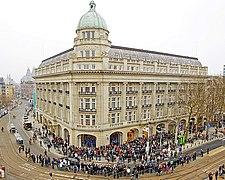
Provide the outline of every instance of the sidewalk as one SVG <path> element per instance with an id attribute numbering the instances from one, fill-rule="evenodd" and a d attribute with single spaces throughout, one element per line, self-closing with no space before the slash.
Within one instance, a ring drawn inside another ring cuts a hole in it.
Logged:
<path id="1" fill-rule="evenodd" d="M 208 140 L 202 140 L 200 139 L 196 140 L 192 143 L 186 143 L 186 144 L 182 146 L 182 151 L 183 153 L 187 151 L 198 147 L 208 143 L 216 140 L 220 138 L 218 137 L 214 137 L 207 141 Z M 40 127 L 42 133 L 42 124 L 35 120 L 33 117 L 29 116 L 29 120 L 30 118 L 31 122 L 34 122 L 33 125 L 34 128 L 37 128 L 37 131 Z M 51 153 L 52 153 L 60 157 L 65 157 L 64 155 L 57 152 L 57 149 L 56 151 L 52 145 L 50 149 L 49 149 Z M 101 161 L 96 160 L 96 162 L 103 163 L 103 162 L 105 163 L 109 162 L 103 158 L 102 159 Z M 47 150 L 48 150 L 47 144 L 45 144 L 42 142 L 42 147 Z M 42 139 L 38 136 L 38 143 L 40 147 L 40 141 L 42 141 L 44 140 Z M 177 152 L 179 152 L 179 147 L 180 149 L 179 145 L 176 149 Z M 213 152 L 215 153 L 214 150 Z M 224 149 L 223 147 L 222 149 Z M 94 161 L 95 163 L 95 160 Z"/>

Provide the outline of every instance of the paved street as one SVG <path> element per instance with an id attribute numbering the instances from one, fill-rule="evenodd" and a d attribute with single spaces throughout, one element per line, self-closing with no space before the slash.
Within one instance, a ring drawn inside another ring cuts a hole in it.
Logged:
<path id="1" fill-rule="evenodd" d="M 44 148 L 40 147 L 38 143 L 29 146 L 29 138 L 32 134 L 32 131 L 25 131 L 22 126 L 22 122 L 23 116 L 25 110 L 26 104 L 23 104 L 15 109 L 11 112 L 10 117 L 13 115 L 17 115 L 15 119 L 11 119 L 8 115 L 0 119 L 0 127 L 3 126 L 5 130 L 3 133 L 0 133 L 0 165 L 4 165 L 6 168 L 6 179 L 49 179 L 49 175 L 50 167 L 41 167 L 40 164 L 35 163 L 27 162 L 25 156 L 23 152 L 19 153 L 18 150 L 18 145 L 16 144 L 14 134 L 10 134 L 8 130 L 9 119 L 13 122 L 24 140 L 25 146 L 31 147 L 31 152 L 38 154 L 44 152 Z M 209 147 L 211 151 L 207 156 L 206 153 L 204 158 L 199 158 L 195 161 L 187 165 L 177 167 L 172 175 L 170 174 L 157 177 L 153 174 L 149 174 L 141 175 L 140 179 L 179 179 L 202 179 L 206 178 L 209 171 L 214 172 L 219 166 L 225 162 L 225 151 L 223 146 L 221 147 L 221 140 L 215 140 L 215 141 L 204 144 L 204 146 L 198 146 L 194 148 L 185 151 L 190 153 L 194 151 L 200 151 L 201 147 L 205 151 Z M 67 172 L 55 170 L 51 170 L 53 173 L 54 179 L 72 179 L 74 174 L 71 172 Z M 105 178 L 102 176 L 92 176 L 88 178 L 88 176 L 83 174 L 78 174 L 78 178 L 77 176 L 76 179 L 94 179 Z M 57 157 L 57 155 L 52 153 L 48 153 L 50 157 Z M 122 179 L 129 179 L 124 177 L 119 178 Z"/>

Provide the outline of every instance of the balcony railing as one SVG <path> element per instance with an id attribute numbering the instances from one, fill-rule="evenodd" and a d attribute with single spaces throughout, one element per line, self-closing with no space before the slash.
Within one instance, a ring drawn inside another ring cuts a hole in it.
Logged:
<path id="1" fill-rule="evenodd" d="M 96 95 L 96 92 L 79 92 L 80 95 Z"/>
<path id="2" fill-rule="evenodd" d="M 114 108 L 109 108 L 109 111 L 120 110 L 121 110 L 121 107 L 112 107 Z"/>
<path id="3" fill-rule="evenodd" d="M 109 93 L 113 95 L 114 94 L 121 94 L 121 91 L 110 91 Z"/>
<path id="4" fill-rule="evenodd" d="M 91 126 L 87 125 L 77 125 L 78 128 L 87 129 L 99 129 L 101 127 L 97 125 L 89 125 Z"/>
<path id="5" fill-rule="evenodd" d="M 126 94 L 137 94 L 139 92 L 137 91 L 126 91 Z"/>
<path id="6" fill-rule="evenodd" d="M 79 111 L 82 112 L 96 112 L 96 109 L 85 109 L 79 108 Z"/>
<path id="7" fill-rule="evenodd" d="M 147 93 L 145 94 L 149 93 L 152 93 L 152 90 L 143 90 L 142 93 L 144 94 Z"/>
<path id="8" fill-rule="evenodd" d="M 164 103 L 158 103 L 154 106 L 164 106 Z"/>
<path id="9" fill-rule="evenodd" d="M 136 109 L 137 107 L 137 105 L 133 106 L 127 106 L 126 109 Z"/>
<path id="10" fill-rule="evenodd" d="M 156 90 L 156 93 L 164 93 L 166 91 L 164 90 Z"/>
<path id="11" fill-rule="evenodd" d="M 171 92 L 176 92 L 176 90 L 174 89 L 170 89 L 168 90 L 169 94 Z"/>
<path id="12" fill-rule="evenodd" d="M 153 105 L 149 104 L 142 105 L 143 108 L 147 107 L 151 107 Z"/>
<path id="13" fill-rule="evenodd" d="M 175 105 L 175 102 L 168 102 L 168 105 Z"/>

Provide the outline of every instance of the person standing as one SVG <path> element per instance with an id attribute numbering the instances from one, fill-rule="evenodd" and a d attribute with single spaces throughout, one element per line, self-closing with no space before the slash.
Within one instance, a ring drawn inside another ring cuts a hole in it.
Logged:
<path id="1" fill-rule="evenodd" d="M 211 180 L 213 180 L 213 174 L 210 172 L 208 175 L 208 179 Z"/>
<path id="2" fill-rule="evenodd" d="M 215 175 L 215 179 L 217 180 L 218 178 L 218 173 L 219 175 L 218 170 L 216 170 Z"/>

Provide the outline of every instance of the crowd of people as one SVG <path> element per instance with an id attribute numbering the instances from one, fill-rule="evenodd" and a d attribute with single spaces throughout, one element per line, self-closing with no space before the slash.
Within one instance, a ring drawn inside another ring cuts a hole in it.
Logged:
<path id="1" fill-rule="evenodd" d="M 35 163 L 39 163 L 43 166 L 51 167 L 53 169 L 72 171 L 75 173 L 83 173 L 93 175 L 113 176 L 114 178 L 118 178 L 122 176 L 129 176 L 137 179 L 140 174 L 151 173 L 156 173 L 156 175 L 161 175 L 164 173 L 173 173 L 174 169 L 179 165 L 183 166 L 186 163 L 196 160 L 198 154 L 197 152 L 191 153 L 183 153 L 182 147 L 178 148 L 178 144 L 175 143 L 174 138 L 174 134 L 170 133 L 165 133 L 153 135 L 149 138 L 144 136 L 133 140 L 125 142 L 121 145 L 114 141 L 110 144 L 98 147 L 77 147 L 73 145 L 68 145 L 67 141 L 63 141 L 63 139 L 50 132 L 43 126 L 42 131 L 37 129 L 35 134 L 43 138 L 39 141 L 46 144 L 48 151 L 53 146 L 55 150 L 62 153 L 65 157 L 61 158 L 50 158 L 46 149 L 43 154 L 36 155 L 30 152 L 30 148 L 25 148 L 25 154 L 28 161 L 32 161 Z M 146 146 L 149 140 L 150 148 L 147 150 Z M 200 154 L 203 156 L 203 150 Z"/>

